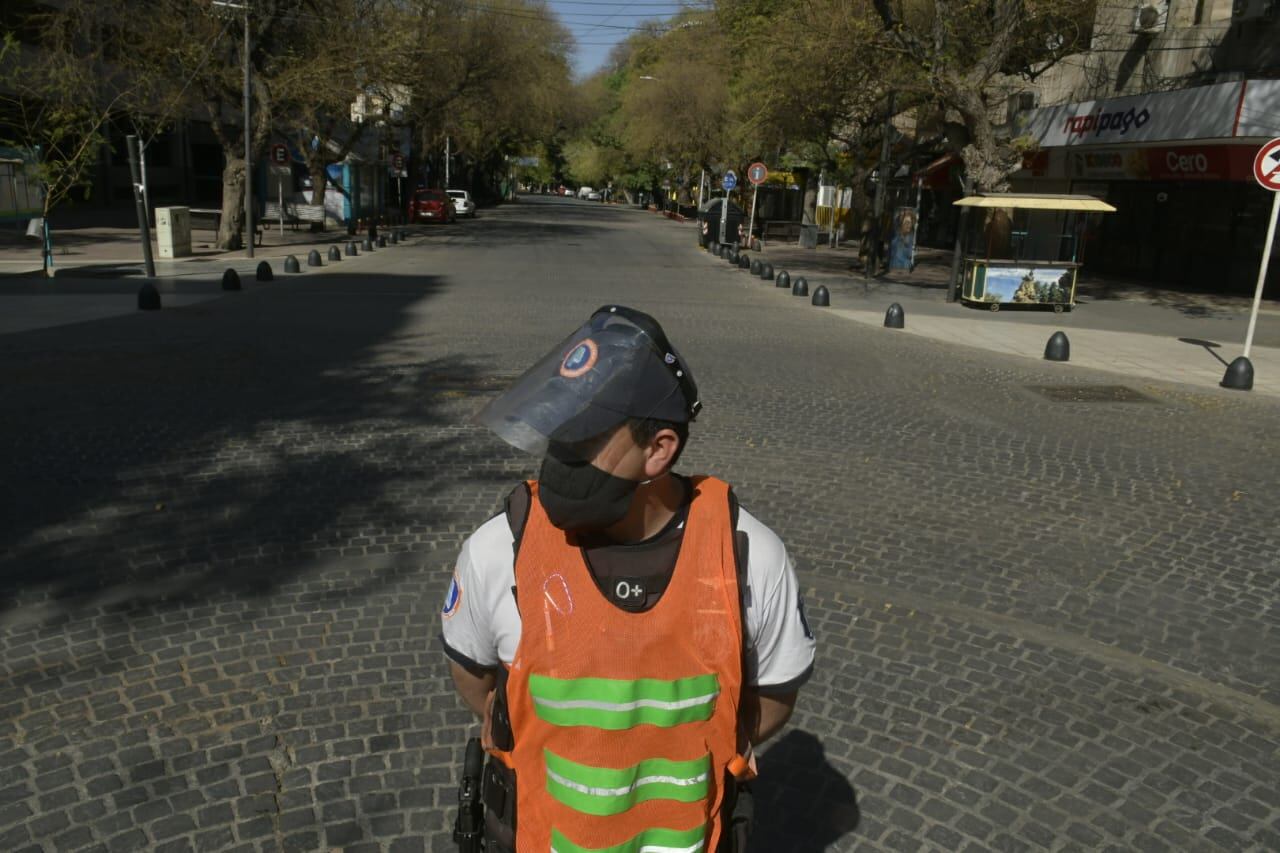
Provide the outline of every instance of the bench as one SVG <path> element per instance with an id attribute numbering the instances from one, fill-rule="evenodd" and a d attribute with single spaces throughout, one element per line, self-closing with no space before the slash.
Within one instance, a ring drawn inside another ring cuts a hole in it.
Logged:
<path id="1" fill-rule="evenodd" d="M 282 217 L 281 212 L 281 205 L 277 202 L 266 202 L 264 210 L 263 221 L 269 225 L 273 223 L 287 223 L 295 229 L 300 224 L 319 224 L 323 226 L 325 219 L 324 205 L 285 203 Z"/>
<path id="2" fill-rule="evenodd" d="M 195 229 L 197 220 L 208 222 L 208 230 L 219 231 L 223 211 L 219 209 L 204 209 L 188 208 L 193 231 Z M 254 234 L 255 246 L 263 246 L 263 233 L 262 222 L 258 221 L 255 225 Z"/>

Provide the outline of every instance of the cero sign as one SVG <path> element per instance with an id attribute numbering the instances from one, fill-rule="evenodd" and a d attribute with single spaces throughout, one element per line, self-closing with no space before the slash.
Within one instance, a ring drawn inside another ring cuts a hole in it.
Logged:
<path id="1" fill-rule="evenodd" d="M 1202 174 L 1209 171 L 1209 161 L 1207 156 L 1203 153 L 1180 154 L 1174 151 L 1169 151 L 1166 155 L 1166 166 L 1169 171 L 1175 173 L 1193 173 Z"/>

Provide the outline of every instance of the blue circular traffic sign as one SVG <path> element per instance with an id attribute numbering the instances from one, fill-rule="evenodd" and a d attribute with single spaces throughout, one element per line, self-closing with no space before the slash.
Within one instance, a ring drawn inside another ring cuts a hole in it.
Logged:
<path id="1" fill-rule="evenodd" d="M 731 170 L 727 171 L 722 180 L 722 188 L 727 191 L 729 191 L 735 188 L 737 184 L 737 175 Z"/>

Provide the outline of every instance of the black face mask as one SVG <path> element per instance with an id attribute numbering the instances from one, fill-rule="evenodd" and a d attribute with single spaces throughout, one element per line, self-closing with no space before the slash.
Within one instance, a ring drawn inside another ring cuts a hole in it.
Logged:
<path id="1" fill-rule="evenodd" d="M 538 479 L 540 500 L 552 524 L 565 531 L 589 531 L 607 528 L 625 517 L 631 505 L 640 482 L 616 477 L 585 461 L 560 459 L 550 452 L 544 459 Z"/>

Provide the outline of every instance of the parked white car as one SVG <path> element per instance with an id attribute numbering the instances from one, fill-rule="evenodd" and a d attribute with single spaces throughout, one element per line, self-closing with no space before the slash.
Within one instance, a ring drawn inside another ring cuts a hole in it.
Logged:
<path id="1" fill-rule="evenodd" d="M 593 188 L 587 186 L 583 186 L 579 188 L 577 196 L 580 199 L 587 199 L 592 192 L 594 192 Z"/>
<path id="2" fill-rule="evenodd" d="M 447 193 L 453 202 L 456 214 L 460 216 L 466 216 L 474 219 L 476 210 L 476 206 L 470 197 L 469 192 L 462 190 L 448 190 Z"/>

